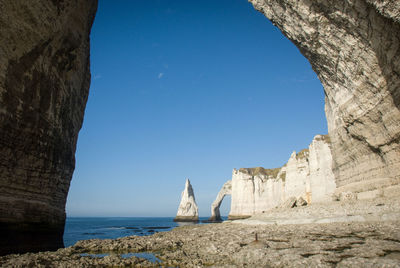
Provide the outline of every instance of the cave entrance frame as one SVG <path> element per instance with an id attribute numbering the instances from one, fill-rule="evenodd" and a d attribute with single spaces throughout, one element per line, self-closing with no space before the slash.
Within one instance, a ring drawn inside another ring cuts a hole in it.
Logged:
<path id="1" fill-rule="evenodd" d="M 0 85 L 2 110 L 0 139 L 4 148 L 0 152 L 3 159 L 2 177 L 5 197 L 1 208 L 15 208 L 24 213 L 15 213 L 11 210 L 4 209 L 2 234 L 11 239 L 2 239 L 1 247 L 20 251 L 45 250 L 57 248 L 61 243 L 65 218 L 65 199 L 74 167 L 74 155 L 77 136 L 82 122 L 89 84 L 89 37 L 91 22 L 96 11 L 97 1 L 81 1 L 76 5 L 68 5 L 67 1 L 36 1 L 27 5 L 19 1 L 4 1 L 4 14 L 8 16 L 1 16 L 3 40 L 1 50 L 5 64 L 1 66 Z M 345 5 L 339 1 L 303 1 L 297 2 L 282 0 L 250 0 L 254 6 L 268 17 L 300 50 L 309 61 L 323 84 L 326 95 L 326 110 L 329 132 L 332 142 L 337 185 L 344 191 L 362 191 L 370 181 L 368 191 L 374 191 L 373 185 L 398 186 L 400 178 L 399 143 L 400 123 L 400 52 L 400 21 L 394 1 L 349 0 Z M 34 96 L 22 94 L 28 82 L 34 92 L 47 96 L 43 103 Z M 50 100 L 55 103 L 53 112 L 45 113 L 34 105 L 38 103 L 48 106 Z M 25 181 L 39 181 L 30 186 L 35 194 L 26 199 Z M 43 21 L 42 10 L 47 10 L 47 22 Z M 17 113 L 16 107 L 26 109 L 24 114 Z M 33 241 L 45 241 L 35 248 Z M 67 76 L 62 66 L 70 68 Z M 44 232 L 38 232 L 38 223 Z M 37 221 L 37 215 L 43 216 Z M 72 64 L 64 65 L 64 61 Z"/>

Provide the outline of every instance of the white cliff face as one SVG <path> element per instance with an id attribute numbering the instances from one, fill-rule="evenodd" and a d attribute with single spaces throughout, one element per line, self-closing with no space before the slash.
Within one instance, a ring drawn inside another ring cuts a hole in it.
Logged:
<path id="1" fill-rule="evenodd" d="M 222 219 L 220 215 L 220 211 L 219 209 L 221 204 L 223 200 L 226 195 L 231 195 L 232 187 L 232 181 L 230 180 L 228 180 L 222 187 L 218 194 L 214 202 L 212 203 L 211 208 L 211 216 L 209 219 L 209 221 L 222 221 Z"/>
<path id="2" fill-rule="evenodd" d="M 307 179 L 309 176 L 309 162 L 308 164 L 309 149 L 305 149 L 297 154 L 293 152 L 287 163 L 286 170 L 286 177 L 284 191 L 284 195 L 285 199 L 291 197 L 296 197 L 306 195 L 309 185 Z"/>
<path id="3" fill-rule="evenodd" d="M 285 199 L 292 197 L 303 197 L 308 203 L 330 201 L 332 195 L 336 188 L 335 180 L 332 169 L 332 158 L 330 141 L 328 136 L 317 135 L 313 140 L 308 149 L 303 150 L 297 154 L 293 152 L 287 164 L 286 169 L 287 170 L 284 191 Z"/>
<path id="4" fill-rule="evenodd" d="M 335 178 L 333 172 L 333 163 L 331 151 L 331 144 L 328 136 L 324 136 L 318 135 L 314 139 L 309 148 L 309 168 L 310 174 L 309 178 L 310 190 L 310 200 L 307 200 L 307 202 L 322 202 L 331 201 L 331 194 L 335 191 L 336 187 Z"/>
<path id="5" fill-rule="evenodd" d="M 231 206 L 231 210 L 229 216 L 230 219 L 233 219 L 239 216 L 245 217 L 254 214 L 255 195 L 254 182 L 254 177 L 249 174 L 243 172 L 239 172 L 239 170 L 234 169 L 232 175 L 232 185 Z"/>
<path id="6" fill-rule="evenodd" d="M 329 201 L 336 188 L 335 179 L 332 170 L 332 156 L 330 148 L 330 141 L 328 136 L 317 135 L 313 140 L 308 149 L 303 150 L 297 154 L 293 152 L 286 165 L 281 168 L 274 169 L 254 168 L 243 168 L 238 170 L 234 169 L 232 179 L 232 198 L 231 209 L 229 217 L 233 219 L 248 217 L 254 214 L 261 213 L 275 207 L 282 205 L 287 200 L 291 198 L 299 199 L 301 197 L 309 203 L 314 202 L 322 202 Z"/>
<path id="7" fill-rule="evenodd" d="M 234 169 L 232 177 L 232 190 L 231 209 L 229 217 L 231 219 L 244 218 L 257 213 L 261 213 L 280 204 L 282 202 L 283 182 L 281 178 L 286 171 L 283 169 L 276 169 L 268 170 L 261 168 L 244 168 L 238 170 Z"/>
<path id="8" fill-rule="evenodd" d="M 181 195 L 181 201 L 177 212 L 177 216 L 175 217 L 174 221 L 198 221 L 198 208 L 196 203 L 193 189 L 190 183 L 189 179 L 187 179 L 185 184 L 185 188 Z"/>

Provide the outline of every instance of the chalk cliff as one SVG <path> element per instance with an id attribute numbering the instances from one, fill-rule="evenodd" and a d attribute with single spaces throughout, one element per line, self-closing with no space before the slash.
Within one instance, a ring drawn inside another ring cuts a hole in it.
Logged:
<path id="1" fill-rule="evenodd" d="M 231 195 L 232 187 L 232 181 L 230 180 L 228 180 L 222 187 L 220 191 L 219 191 L 215 200 L 212 204 L 211 207 L 211 216 L 208 221 L 213 222 L 218 222 L 222 221 L 219 208 L 223 200 L 226 195 Z"/>
<path id="2" fill-rule="evenodd" d="M 400 3 L 396 0 L 349 0 L 345 1 L 307 0 L 292 1 L 288 0 L 250 0 L 254 7 L 267 17 L 298 47 L 300 51 L 310 62 L 313 69 L 317 74 L 324 87 L 326 105 L 325 109 L 328 123 L 329 135 L 332 141 L 333 168 L 339 192 L 348 191 L 357 193 L 371 191 L 384 185 L 395 193 L 400 180 L 400 21 Z"/>
<path id="3" fill-rule="evenodd" d="M 187 179 L 185 185 L 184 191 L 182 192 L 181 197 L 180 205 L 179 205 L 176 217 L 175 216 L 174 221 L 181 222 L 189 221 L 190 222 L 194 221 L 198 221 L 198 208 L 196 203 L 193 189 L 190 183 L 189 179 Z"/>
<path id="4" fill-rule="evenodd" d="M 229 217 L 231 219 L 245 218 L 255 214 L 260 213 L 281 205 L 294 198 L 293 202 L 304 199 L 307 203 L 331 201 L 336 188 L 334 176 L 332 170 L 332 166 L 331 143 L 328 135 L 317 135 L 313 140 L 308 149 L 303 150 L 298 153 L 293 152 L 286 165 L 280 168 L 272 169 L 265 169 L 261 167 L 255 168 L 242 168 L 238 170 L 234 169 L 232 177 L 232 194 L 231 209 Z"/>
<path id="5" fill-rule="evenodd" d="M 0 162 L 0 254 L 12 252 L 34 251 L 56 249 L 63 246 L 63 236 L 65 217 L 65 204 L 70 182 L 75 164 L 75 151 L 78 133 L 81 127 L 90 83 L 89 54 L 89 37 L 91 26 L 97 7 L 97 0 L 69 1 L 17 0 L 15 1 L 0 1 Z"/>
<path id="6" fill-rule="evenodd" d="M 89 66 L 89 34 L 97 4 L 97 0 L 52 0 L 10 1 L 0 0 L 0 131 L 0 237 L 0 254 L 4 253 L 3 248 L 13 251 L 52 249 L 62 245 L 62 233 L 65 215 L 64 206 L 74 166 L 74 155 L 77 136 L 82 123 L 90 79 Z M 383 192 L 397 194 L 400 175 L 400 6 L 399 0 L 350 0 L 344 1 L 312 0 L 250 0 L 254 7 L 267 16 L 298 48 L 309 61 L 324 86 L 329 133 L 332 143 L 333 170 L 339 192 L 348 192 L 377 194 Z"/>

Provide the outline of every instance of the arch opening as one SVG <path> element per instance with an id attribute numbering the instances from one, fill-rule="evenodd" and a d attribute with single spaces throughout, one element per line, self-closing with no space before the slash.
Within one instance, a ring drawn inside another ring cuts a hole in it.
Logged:
<path id="1" fill-rule="evenodd" d="M 183 179 L 189 177 L 194 185 L 200 215 L 209 215 L 209 205 L 215 196 L 210 196 L 231 172 L 233 168 L 252 166 L 278 167 L 285 163 L 293 149 L 301 150 L 306 147 L 316 133 L 327 133 L 326 121 L 323 111 L 323 91 L 320 83 L 306 60 L 292 43 L 282 36 L 280 32 L 248 3 L 244 1 L 236 1 L 229 7 L 222 3 L 170 3 L 136 2 L 129 4 L 100 2 L 92 32 L 92 72 L 94 77 L 85 117 L 85 123 L 80 133 L 77 150 L 77 163 L 67 203 L 67 214 L 71 216 L 156 216 L 171 216 L 175 212 Z M 162 204 L 157 204 L 147 192 L 150 188 L 153 194 L 164 198 Z M 130 205 L 143 202 L 150 205 L 154 211 Z M 274 51 L 278 48 L 285 51 L 281 57 Z M 106 205 L 98 206 L 100 197 Z M 118 177 L 117 182 L 109 177 Z"/>
<path id="2" fill-rule="evenodd" d="M 211 216 L 208 221 L 213 222 L 222 222 L 222 220 L 220 212 L 220 207 L 225 197 L 232 194 L 232 181 L 230 180 L 228 180 L 222 187 L 218 193 L 216 198 L 212 204 L 211 207 Z"/>

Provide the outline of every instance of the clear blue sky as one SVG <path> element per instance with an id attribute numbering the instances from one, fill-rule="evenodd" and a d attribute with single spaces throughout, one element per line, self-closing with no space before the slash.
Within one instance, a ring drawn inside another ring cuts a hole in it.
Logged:
<path id="1" fill-rule="evenodd" d="M 91 59 L 92 81 L 83 127 L 79 136 L 76 158 L 77 162 L 67 202 L 67 216 L 175 216 L 186 177 L 191 179 L 201 216 L 209 216 L 211 204 L 220 188 L 231 176 L 233 168 L 262 166 L 268 168 L 279 167 L 285 163 L 293 150 L 298 151 L 308 146 L 314 135 L 327 133 L 323 88 L 308 62 L 290 41 L 246 0 L 226 0 L 180 1 L 154 0 L 120 1 L 101 0 L 91 35 Z M 230 199 L 223 203 L 222 214 L 228 215 Z"/>

